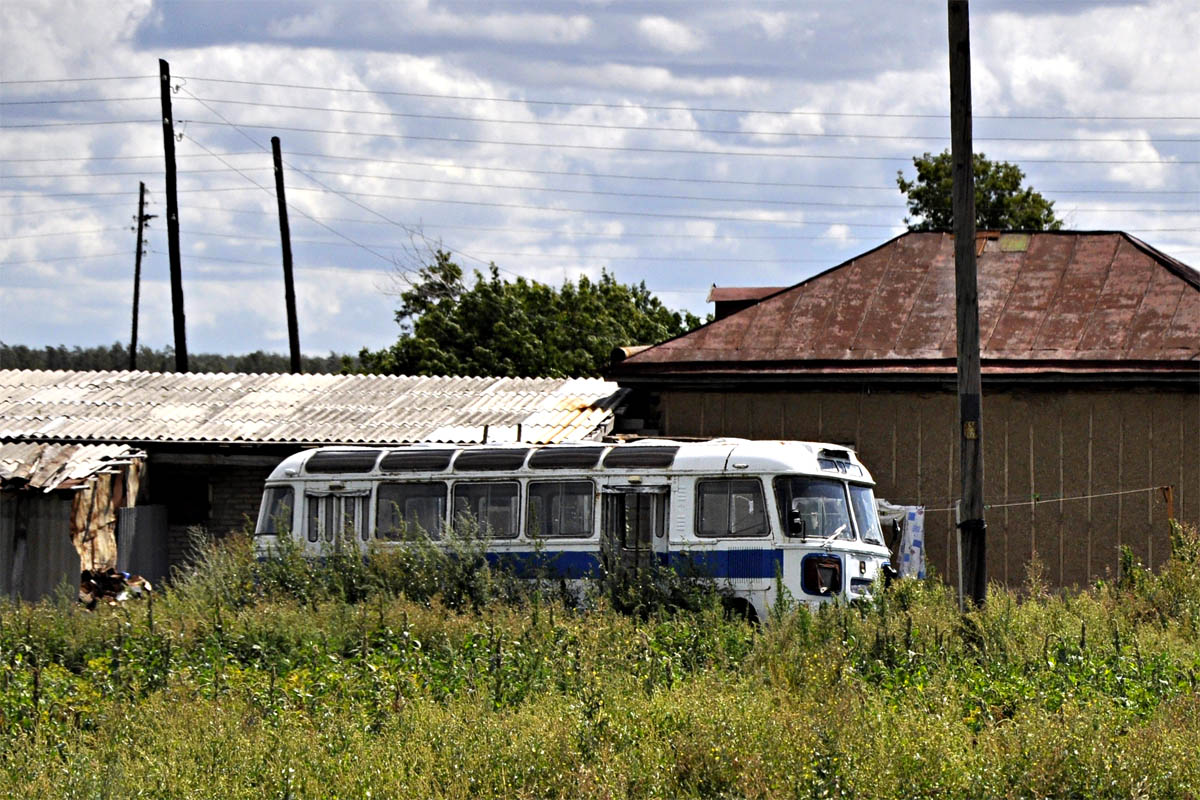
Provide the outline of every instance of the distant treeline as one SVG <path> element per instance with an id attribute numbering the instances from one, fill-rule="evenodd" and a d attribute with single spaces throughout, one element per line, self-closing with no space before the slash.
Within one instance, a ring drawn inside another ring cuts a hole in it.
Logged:
<path id="1" fill-rule="evenodd" d="M 0 342 L 0 369 L 36 369 L 77 371 L 92 370 L 125 370 L 129 368 L 129 347 L 117 341 L 110 346 L 79 347 L 53 346 L 34 348 Z M 285 373 L 290 371 L 290 360 L 288 355 L 258 351 L 241 355 L 226 355 L 210 353 L 190 353 L 188 359 L 189 371 L 199 373 Z M 326 357 L 302 356 L 302 372 L 307 373 L 327 373 L 359 372 L 360 368 L 358 357 L 331 353 Z M 158 350 L 143 346 L 138 349 L 137 370 L 168 373 L 176 371 L 174 349 L 169 347 Z"/>

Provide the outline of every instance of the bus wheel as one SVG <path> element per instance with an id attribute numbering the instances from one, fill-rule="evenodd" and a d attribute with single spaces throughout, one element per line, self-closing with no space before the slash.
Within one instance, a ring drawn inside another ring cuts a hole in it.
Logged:
<path id="1" fill-rule="evenodd" d="M 723 599 L 723 604 L 725 615 L 727 619 L 740 619 L 755 625 L 759 624 L 759 617 L 752 603 L 744 598 L 735 598 Z"/>

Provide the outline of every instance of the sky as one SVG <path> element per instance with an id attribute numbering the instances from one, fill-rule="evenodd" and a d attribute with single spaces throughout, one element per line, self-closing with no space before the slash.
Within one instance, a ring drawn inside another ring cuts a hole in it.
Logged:
<path id="1" fill-rule="evenodd" d="M 913 174 L 912 156 L 949 148 L 946 2 L 717 2 L 529 1 L 258 2 L 7 0 L 0 9 L 0 342 L 41 347 L 107 345 L 130 340 L 138 185 L 146 183 L 149 219 L 142 270 L 138 343 L 159 347 L 173 344 L 158 59 L 170 64 L 188 350 L 194 352 L 286 351 L 288 341 L 270 138 L 280 136 L 296 274 L 300 343 L 306 354 L 352 353 L 395 341 L 397 295 L 439 247 L 469 272 L 494 263 L 506 280 L 520 276 L 554 284 L 607 270 L 623 283 L 643 283 L 670 307 L 705 315 L 710 286 L 790 286 L 903 233 L 906 210 L 895 176 Z M 1124 230 L 1187 264 L 1200 265 L 1200 9 L 1195 1 L 975 0 L 970 7 L 975 152 L 1018 164 L 1071 230 Z"/>

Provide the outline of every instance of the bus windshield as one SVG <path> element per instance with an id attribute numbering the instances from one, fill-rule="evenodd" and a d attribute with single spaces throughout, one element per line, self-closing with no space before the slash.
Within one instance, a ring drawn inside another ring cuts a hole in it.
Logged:
<path id="1" fill-rule="evenodd" d="M 793 476 L 776 478 L 775 486 L 781 519 L 788 536 L 810 539 L 855 539 L 849 513 L 845 485 L 841 481 L 819 478 Z"/>

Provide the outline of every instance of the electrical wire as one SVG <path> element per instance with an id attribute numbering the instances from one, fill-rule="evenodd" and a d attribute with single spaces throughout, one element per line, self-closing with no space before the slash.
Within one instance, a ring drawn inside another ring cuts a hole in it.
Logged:
<path id="1" fill-rule="evenodd" d="M 460 95 L 392 90 L 359 89 L 301 84 L 214 78 L 199 76 L 177 76 L 183 79 L 234 85 L 297 89 L 355 94 L 411 97 L 446 100 L 461 100 L 588 108 L 629 109 L 631 104 L 510 98 L 480 95 Z M 949 119 L 948 114 L 913 114 L 870 112 L 835 112 L 831 111 L 673 106 L 638 104 L 635 108 L 647 110 L 680 111 L 707 113 L 758 114 L 782 116 L 812 116 L 857 117 L 888 119 Z M 1178 121 L 1198 120 L 1199 116 L 1175 115 L 993 115 L 976 113 L 972 115 L 975 119 L 1082 121 L 1137 121 L 1141 120 Z"/>
<path id="2" fill-rule="evenodd" d="M 850 133 L 838 132 L 778 131 L 622 124 L 587 122 L 569 122 L 550 120 L 522 120 L 475 116 L 388 111 L 227 99 L 206 97 L 196 99 L 201 101 L 264 108 L 362 115 L 379 117 L 561 128 L 724 135 L 786 137 L 804 139 L 856 139 L 898 141 L 925 141 L 948 142 L 951 137 L 939 135 Z M 1135 143 L 1198 143 L 1200 139 L 1151 137 L 1127 138 L 1097 137 L 1020 137 L 975 135 L 974 142 Z"/>
<path id="3" fill-rule="evenodd" d="M 624 146 L 556 142 L 550 143 L 435 136 L 381 132 L 371 132 L 232 122 L 186 119 L 179 122 L 200 125 L 236 127 L 265 130 L 421 141 L 437 141 L 458 143 L 594 151 L 726 156 L 739 157 L 796 159 L 908 162 L 913 156 L 868 156 L 864 155 L 796 153 L 776 151 L 717 150 L 709 149 Z M 1088 164 L 1151 164 L 1167 166 L 1200 164 L 1200 160 L 1094 159 L 1021 159 L 1023 163 Z"/>

